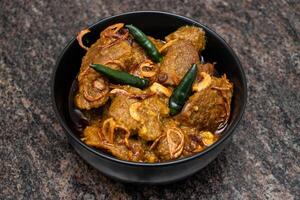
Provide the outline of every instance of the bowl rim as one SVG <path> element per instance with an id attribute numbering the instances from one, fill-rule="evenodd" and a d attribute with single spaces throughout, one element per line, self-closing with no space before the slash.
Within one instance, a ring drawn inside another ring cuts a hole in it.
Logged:
<path id="1" fill-rule="evenodd" d="M 61 61 L 64 56 L 66 52 L 76 39 L 76 35 L 71 38 L 67 44 L 60 53 L 54 68 L 52 72 L 51 79 L 51 96 L 52 106 L 54 110 L 56 117 L 63 128 L 68 135 L 72 137 L 77 143 L 90 152 L 105 159 L 107 159 L 113 162 L 134 166 L 153 167 L 167 166 L 186 162 L 195 159 L 204 155 L 208 153 L 231 136 L 242 118 L 243 114 L 244 114 L 247 102 L 247 81 L 245 73 L 241 63 L 237 55 L 229 45 L 222 37 L 205 25 L 192 19 L 188 17 L 173 13 L 163 11 L 151 10 L 146 11 L 134 11 L 122 13 L 103 18 L 94 23 L 88 27 L 89 29 L 103 22 L 117 17 L 121 17 L 126 15 L 143 14 L 159 14 L 171 16 L 177 18 L 188 21 L 192 23 L 197 26 L 204 27 L 206 32 L 208 32 L 218 39 L 227 49 L 237 63 L 237 66 L 240 71 L 241 75 L 241 79 L 243 84 L 242 90 L 244 91 L 243 97 L 244 101 L 241 107 L 241 111 L 242 112 L 238 113 L 237 120 L 232 123 L 227 129 L 226 134 L 222 137 L 216 142 L 202 151 L 191 156 L 175 160 L 165 162 L 149 163 L 139 162 L 135 162 L 124 160 L 119 159 L 115 157 L 102 153 L 101 151 L 87 145 L 80 140 L 73 132 L 64 121 L 63 117 L 59 113 L 55 98 L 55 80 L 57 71 L 60 65 Z"/>

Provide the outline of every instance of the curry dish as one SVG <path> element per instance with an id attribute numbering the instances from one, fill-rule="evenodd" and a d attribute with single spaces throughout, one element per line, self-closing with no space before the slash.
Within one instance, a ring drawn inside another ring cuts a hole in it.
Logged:
<path id="1" fill-rule="evenodd" d="M 193 26 L 183 26 L 167 36 L 162 40 L 147 36 L 134 26 L 118 23 L 108 27 L 101 32 L 98 40 L 89 47 L 84 46 L 83 39 L 90 30 L 83 30 L 76 36 L 80 46 L 88 51 L 82 59 L 80 71 L 77 78 L 79 88 L 74 98 L 75 106 L 82 111 L 88 119 L 88 123 L 82 131 L 81 140 L 88 145 L 103 150 L 120 159 L 136 162 L 162 162 L 187 157 L 202 151 L 217 141 L 230 116 L 230 108 L 233 91 L 233 85 L 224 74 L 218 77 L 215 70 L 214 63 L 205 63 L 201 57 L 201 53 L 205 48 L 206 43 L 204 29 Z"/>

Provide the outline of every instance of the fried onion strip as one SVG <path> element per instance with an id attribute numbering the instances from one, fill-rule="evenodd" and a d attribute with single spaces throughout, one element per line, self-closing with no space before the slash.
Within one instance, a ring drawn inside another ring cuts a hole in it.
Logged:
<path id="1" fill-rule="evenodd" d="M 161 135 L 157 138 L 155 140 L 150 147 L 150 151 L 151 150 L 156 147 L 158 143 L 161 139 L 162 138 L 166 135 L 161 134 L 163 135 Z"/>
<path id="2" fill-rule="evenodd" d="M 157 72 L 157 68 L 152 61 L 147 59 L 148 60 L 146 60 L 142 63 L 140 64 L 139 68 L 141 72 L 141 76 L 145 77 L 149 77 L 147 78 L 155 76 L 156 72 Z"/>
<path id="3" fill-rule="evenodd" d="M 228 121 L 230 114 L 230 104 L 225 96 L 223 92 L 225 90 L 218 90 L 217 88 L 218 93 L 221 95 L 224 102 L 225 103 L 221 105 L 224 107 L 224 108 L 226 115 L 224 124 L 225 123 Z"/>
<path id="4" fill-rule="evenodd" d="M 86 100 L 87 99 L 89 101 L 96 101 L 103 97 L 105 94 L 106 84 L 104 80 L 99 78 L 97 78 L 97 79 L 93 81 L 92 86 L 92 87 L 97 89 L 98 90 L 100 91 L 95 95 L 93 95 L 89 94 L 90 87 L 87 86 L 89 85 L 84 85 L 83 88 L 83 94 Z M 100 88 L 101 85 L 101 90 Z"/>
<path id="5" fill-rule="evenodd" d="M 134 98 L 145 99 L 149 97 L 154 95 L 154 93 L 139 93 L 141 94 L 135 93 L 131 93 L 123 89 L 117 88 L 116 88 L 112 90 L 111 89 L 110 94 L 120 94 L 125 95 L 131 98 Z"/>
<path id="6" fill-rule="evenodd" d="M 125 133 L 124 141 L 126 146 L 129 146 L 129 138 L 131 133 L 130 132 L 127 128 L 121 125 L 118 125 L 113 118 L 107 118 L 103 123 L 102 128 L 98 133 L 99 138 L 102 144 L 107 145 L 114 145 L 114 139 L 116 131 L 117 130 L 123 130 Z"/>
<path id="7" fill-rule="evenodd" d="M 113 118 L 109 118 L 107 119 L 103 122 L 102 129 L 102 134 L 103 134 L 105 139 L 110 143 L 112 144 L 114 139 L 114 132 L 116 127 L 116 123 Z"/>
<path id="8" fill-rule="evenodd" d="M 211 88 L 216 90 L 225 91 L 229 90 L 232 88 L 230 87 L 224 87 L 212 86 Z"/>
<path id="9" fill-rule="evenodd" d="M 111 64 L 115 64 L 121 67 L 121 68 L 125 68 L 124 63 L 120 62 L 122 61 L 116 60 L 110 60 L 106 62 L 105 61 L 104 65 Z"/>
<path id="10" fill-rule="evenodd" d="M 90 30 L 89 29 L 85 29 L 83 30 L 82 30 L 78 33 L 76 38 L 79 44 L 83 49 L 88 50 L 88 49 L 89 48 L 84 45 L 82 40 L 84 35 L 87 35 L 85 34 L 90 33 Z"/>
<path id="11" fill-rule="evenodd" d="M 124 23 L 118 23 L 113 25 L 112 25 L 108 27 L 102 32 L 103 36 L 108 37 L 110 37 L 115 34 L 122 28 L 124 27 Z"/>
<path id="12" fill-rule="evenodd" d="M 201 72 L 200 74 L 203 78 L 201 82 L 199 83 L 194 84 L 193 87 L 193 91 L 199 92 L 207 88 L 211 85 L 212 81 L 212 79 L 210 75 L 204 72 Z"/>
<path id="13" fill-rule="evenodd" d="M 166 134 L 169 150 L 171 159 L 172 158 L 176 158 L 180 156 L 183 150 L 184 142 L 184 136 L 181 130 L 177 128 L 172 128 L 167 130 L 167 134 Z M 174 136 L 179 138 L 179 142 L 177 145 L 175 140 L 173 142 Z"/>
<path id="14" fill-rule="evenodd" d="M 126 134 L 125 133 L 125 137 L 124 140 L 127 147 L 129 146 L 129 140 L 128 140 L 130 136 L 131 133 L 130 132 L 127 128 L 121 125 L 116 125 L 115 129 L 116 127 L 116 129 L 120 129 L 124 130 Z"/>
<path id="15" fill-rule="evenodd" d="M 174 39 L 172 40 L 171 40 L 165 44 L 160 48 L 159 49 L 160 54 L 162 52 L 169 47 L 175 43 L 178 39 Z"/>
<path id="16" fill-rule="evenodd" d="M 129 110 L 130 116 L 137 121 L 141 121 L 141 116 L 139 114 L 138 110 L 141 106 L 142 104 L 140 102 L 136 102 L 132 104 L 131 103 Z"/>
<path id="17" fill-rule="evenodd" d="M 124 34 L 118 34 L 118 33 L 124 26 L 124 24 L 122 23 L 118 23 L 113 25 L 112 25 L 106 28 L 102 33 L 102 34 L 104 37 L 108 37 L 117 38 L 117 39 L 105 45 L 101 46 L 102 49 L 104 49 L 112 46 L 129 37 L 129 32 L 127 31 L 124 32 Z"/>
<path id="18" fill-rule="evenodd" d="M 118 35 L 118 39 L 117 39 L 110 43 L 105 45 L 99 47 L 102 49 L 102 50 L 106 48 L 108 48 L 126 39 L 129 35 L 129 34 L 127 31 L 125 34 L 120 37 Z"/>

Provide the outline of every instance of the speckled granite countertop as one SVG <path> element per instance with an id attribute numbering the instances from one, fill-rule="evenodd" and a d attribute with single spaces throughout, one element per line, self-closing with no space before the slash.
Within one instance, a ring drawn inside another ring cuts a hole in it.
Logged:
<path id="1" fill-rule="evenodd" d="M 0 0 L 0 7 L 0 132 L 0 199 L 178 199 L 297 199 L 300 195 L 300 77 L 300 15 L 300 3 L 296 0 L 250 0 L 226 2 L 222 0 L 202 1 L 195 0 L 189 1 L 129 1 L 94 0 L 81 1 L 73 0 L 57 1 L 34 0 L 30 1 Z M 186 180 L 166 186 L 134 186 L 116 182 L 106 177 L 85 163 L 75 152 L 68 143 L 66 138 L 52 111 L 50 93 L 50 76 L 56 59 L 66 43 L 79 30 L 107 16 L 133 10 L 164 10 L 191 17 L 209 26 L 223 36 L 238 54 L 245 69 L 248 81 L 249 96 L 246 112 L 228 148 L 221 153 L 218 158 L 201 171 Z"/>

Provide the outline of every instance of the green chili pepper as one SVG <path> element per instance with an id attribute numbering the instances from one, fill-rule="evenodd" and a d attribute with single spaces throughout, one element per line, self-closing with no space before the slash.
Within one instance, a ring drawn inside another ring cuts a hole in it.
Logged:
<path id="1" fill-rule="evenodd" d="M 192 87 L 193 83 L 196 78 L 197 74 L 197 65 L 195 64 L 193 64 L 189 70 L 184 76 L 177 87 L 173 90 L 172 94 L 169 100 L 169 104 L 170 112 L 171 115 L 175 115 L 179 113 L 183 107 L 191 92 Z"/>
<path id="2" fill-rule="evenodd" d="M 110 79 L 118 83 L 130 85 L 139 88 L 143 88 L 147 86 L 149 82 L 147 79 L 137 77 L 126 72 L 112 69 L 106 66 L 99 64 L 91 64 L 90 66 L 98 72 Z"/>
<path id="3" fill-rule="evenodd" d="M 129 32 L 133 35 L 134 39 L 145 49 L 147 53 L 155 62 L 159 62 L 161 61 L 163 57 L 162 56 L 159 52 L 155 46 L 141 30 L 136 27 L 132 25 L 125 25 L 126 28 L 128 28 Z"/>

